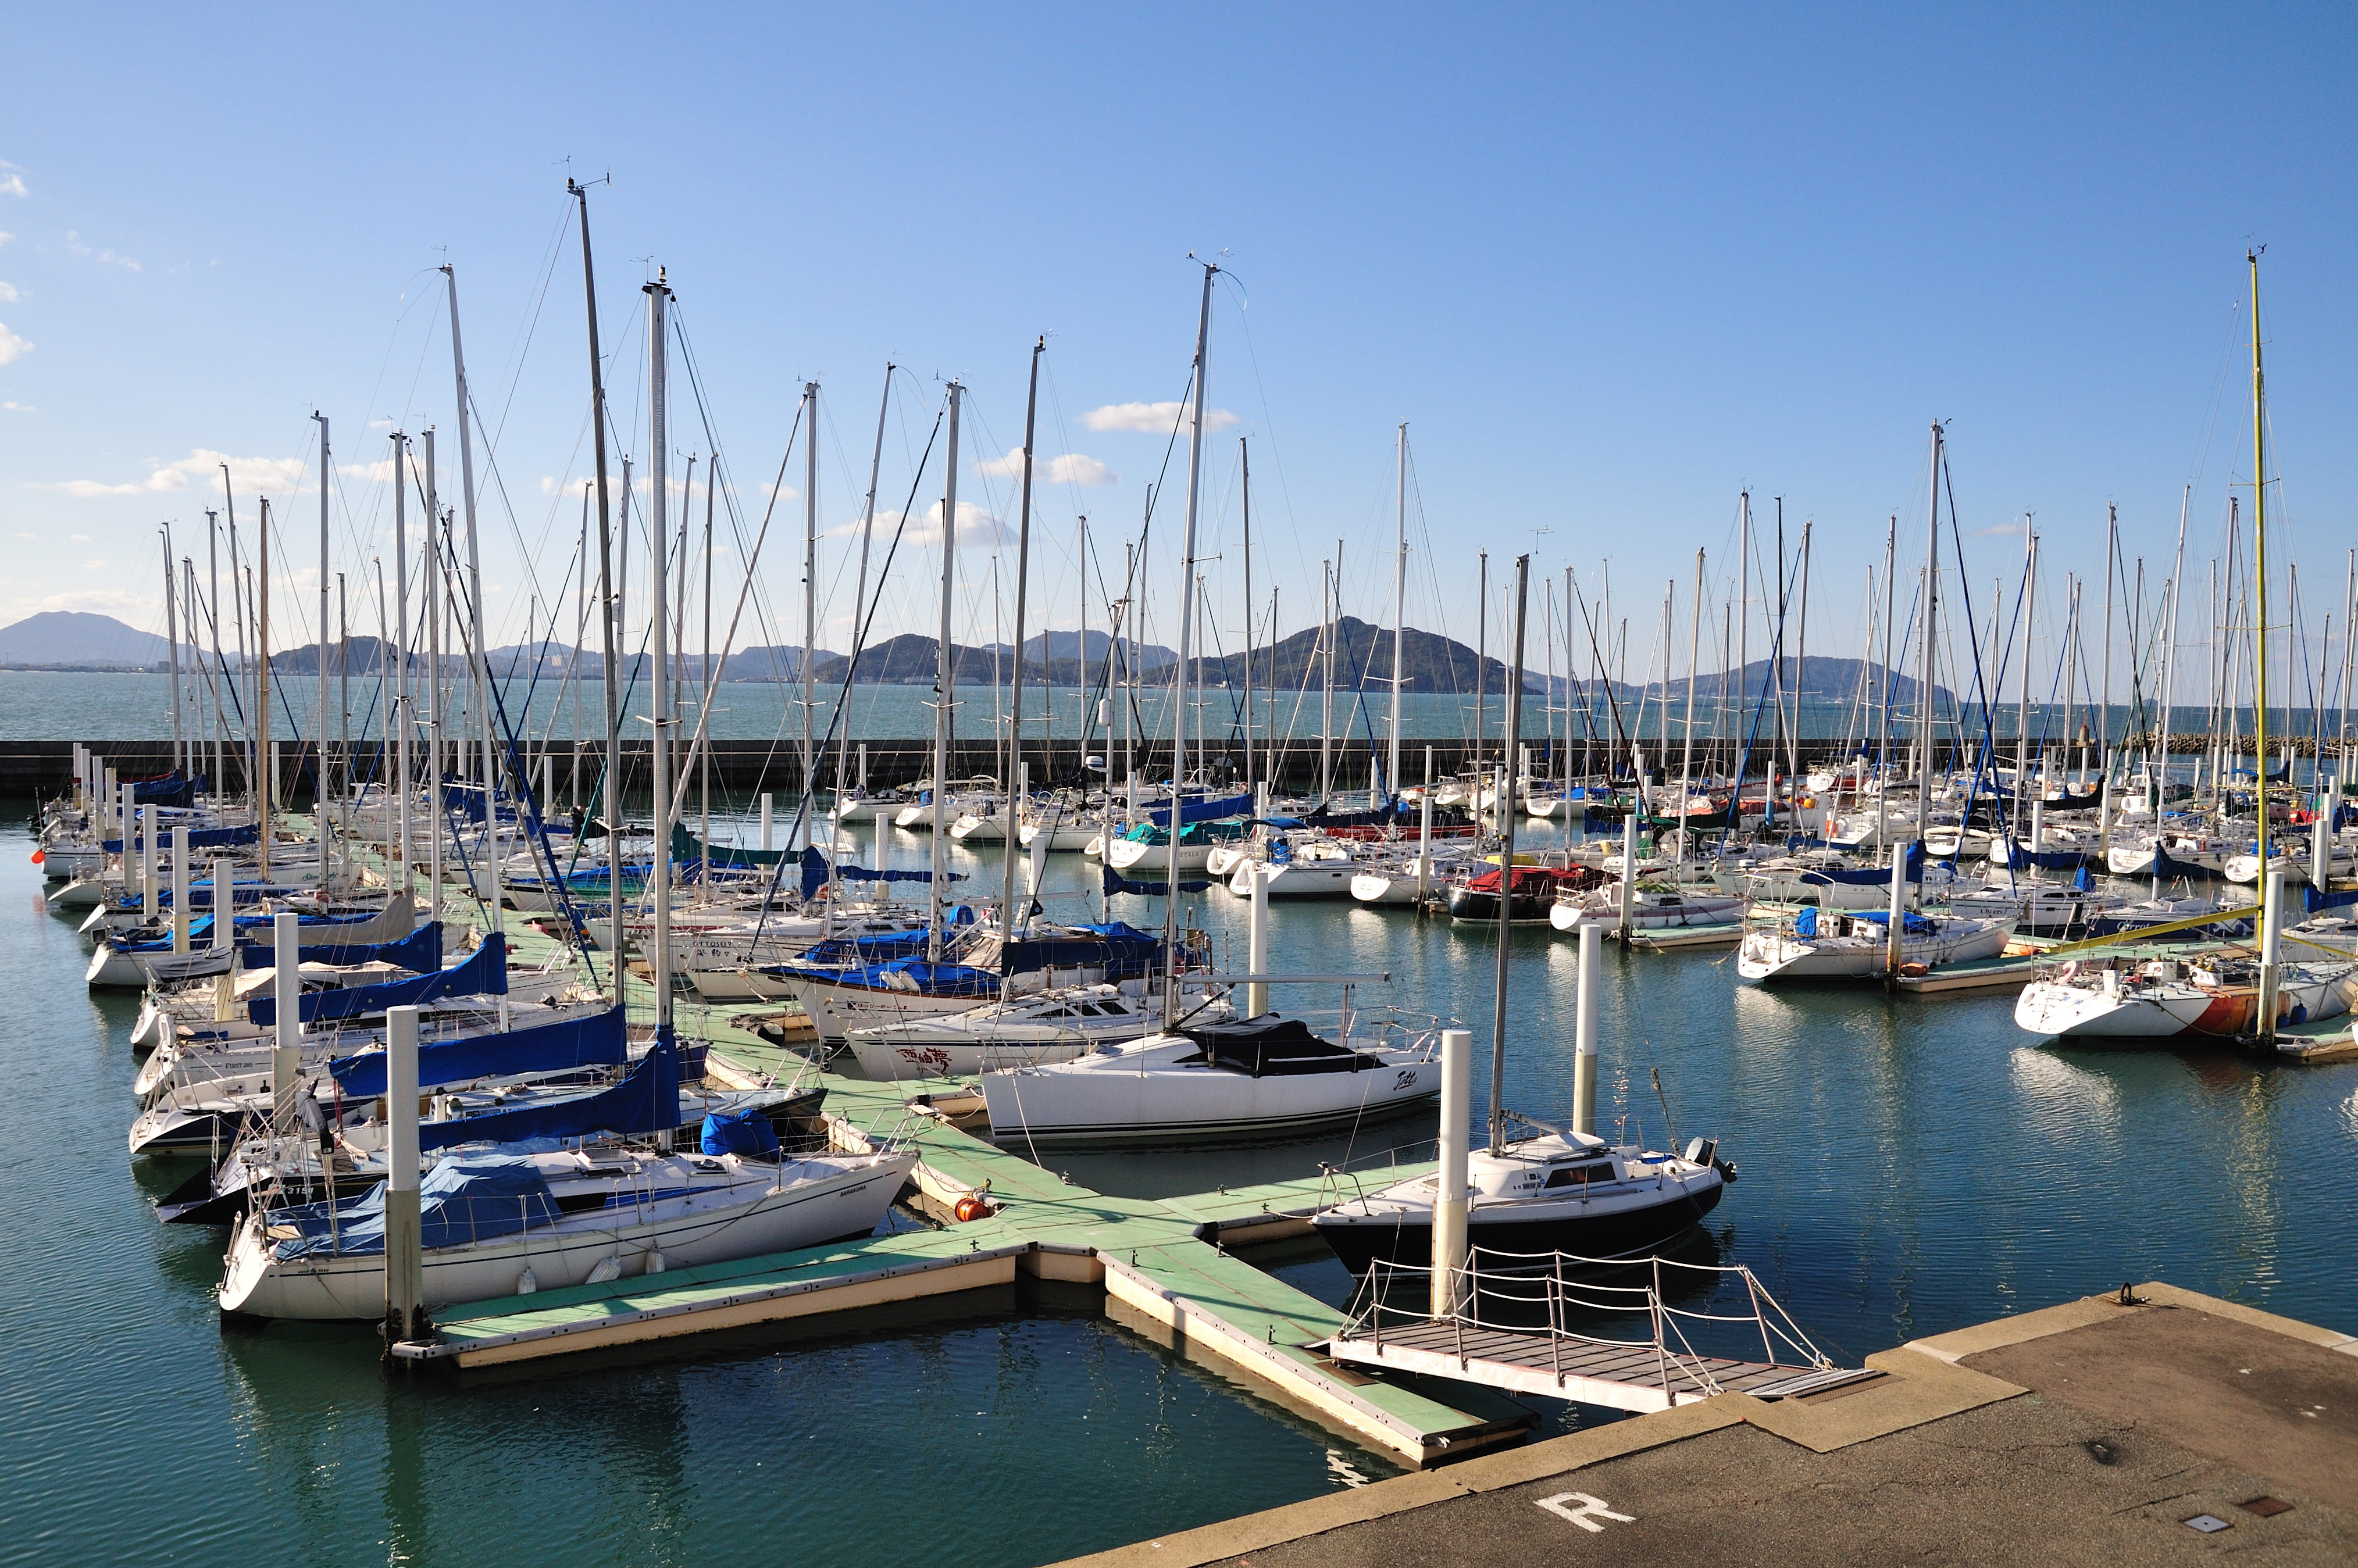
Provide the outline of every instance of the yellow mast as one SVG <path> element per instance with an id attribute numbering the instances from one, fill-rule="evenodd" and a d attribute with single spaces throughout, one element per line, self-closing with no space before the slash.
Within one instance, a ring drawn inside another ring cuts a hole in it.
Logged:
<path id="1" fill-rule="evenodd" d="M 2256 551 L 2255 601 L 2255 738 L 2257 782 L 2257 852 L 2264 886 L 2270 854 L 2267 805 L 2268 759 L 2266 746 L 2267 687 L 2267 642 L 2266 524 L 2264 458 L 2265 415 L 2256 251 L 2247 251 L 2251 285 L 2253 438 L 2254 441 L 2255 535 Z"/>

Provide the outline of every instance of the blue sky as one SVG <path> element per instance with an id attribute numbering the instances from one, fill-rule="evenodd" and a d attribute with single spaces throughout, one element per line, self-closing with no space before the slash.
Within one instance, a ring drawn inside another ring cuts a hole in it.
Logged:
<path id="1" fill-rule="evenodd" d="M 1202 548 L 1223 645 L 1242 634 L 1235 438 L 1253 441 L 1256 597 L 1291 631 L 1315 616 L 1321 560 L 1345 543 L 1345 610 L 1380 620 L 1389 596 L 1394 427 L 1412 422 L 1411 620 L 1472 637 L 1477 551 L 1612 579 L 1642 665 L 1665 584 L 1704 547 L 1722 599 L 1738 489 L 1816 526 L 1812 645 L 1849 652 L 1888 514 L 1920 539 L 1927 423 L 1944 418 L 1977 592 L 2018 569 L 2011 524 L 2035 512 L 2050 573 L 2099 570 L 2107 503 L 2158 579 L 2190 481 L 2194 562 L 2217 549 L 2229 483 L 2248 478 L 2243 249 L 2262 242 L 2284 550 L 2311 568 L 2312 622 L 2342 597 L 2353 418 L 2352 16 L 2344 9 L 1628 10 L 1035 6 L 807 10 L 162 11 L 102 24 L 68 7 L 11 19 L 11 91 L 0 115 L 0 485 L 11 552 L 0 621 L 48 608 L 101 609 L 159 625 L 158 521 L 198 552 L 222 453 L 241 478 L 240 515 L 274 492 L 297 539 L 287 568 L 306 606 L 317 555 L 311 410 L 335 421 L 334 555 L 355 583 L 390 546 L 382 421 L 441 426 L 446 498 L 457 490 L 449 353 L 433 267 L 457 265 L 476 404 L 498 437 L 480 515 L 497 640 L 522 636 L 527 600 L 566 578 L 589 462 L 579 259 L 566 225 L 565 174 L 613 177 L 591 197 L 616 417 L 644 473 L 643 276 L 667 266 L 750 531 L 808 377 L 821 380 L 822 642 L 845 645 L 850 546 L 886 359 L 902 363 L 879 504 L 897 508 L 947 376 L 971 387 L 960 497 L 1012 524 L 1013 484 L 978 467 L 1019 443 L 1029 345 L 1049 332 L 1039 454 L 1076 459 L 1039 492 L 1035 600 L 1072 624 L 1074 516 L 1086 511 L 1117 567 L 1166 439 L 1093 411 L 1183 395 L 1202 254 L 1220 254 L 1209 396 L 1235 420 L 1210 443 Z M 799 641 L 799 501 L 784 501 L 759 577 L 769 636 Z M 931 547 L 903 552 L 883 601 L 885 631 L 931 625 Z M 1184 448 L 1156 519 L 1154 633 L 1171 634 Z M 968 530 L 960 635 L 989 636 L 988 519 Z M 676 393 L 674 471 L 706 438 Z"/>

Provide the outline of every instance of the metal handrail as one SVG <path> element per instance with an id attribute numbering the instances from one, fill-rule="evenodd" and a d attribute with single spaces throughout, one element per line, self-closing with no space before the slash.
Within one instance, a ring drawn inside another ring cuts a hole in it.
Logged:
<path id="1" fill-rule="evenodd" d="M 1467 1329 L 1545 1336 L 1550 1345 L 1550 1368 L 1561 1385 L 1567 1346 L 1592 1346 L 1654 1352 L 1656 1381 L 1667 1395 L 1677 1381 L 1709 1395 L 1723 1391 L 1704 1356 L 1694 1347 L 1682 1322 L 1750 1324 L 1758 1334 L 1768 1367 L 1790 1365 L 1779 1352 L 1779 1342 L 1802 1364 L 1822 1370 L 1833 1366 L 1746 1265 L 1706 1265 L 1652 1259 L 1649 1283 L 1617 1285 L 1566 1277 L 1565 1264 L 1628 1268 L 1629 1260 L 1587 1259 L 1568 1253 L 1491 1253 L 1496 1258 L 1549 1262 L 1548 1272 L 1523 1282 L 1524 1270 L 1502 1275 L 1483 1270 L 1477 1248 L 1454 1271 L 1460 1282 L 1452 1310 L 1439 1316 L 1390 1304 L 1392 1281 L 1420 1277 L 1430 1282 L 1433 1267 L 1374 1260 L 1336 1338 L 1367 1337 L 1381 1351 L 1387 1314 L 1398 1320 L 1448 1323 L 1454 1354 L 1464 1368 Z M 1665 1299 L 1662 1283 L 1664 1268 L 1741 1278 L 1752 1310 L 1747 1315 L 1676 1308 Z M 1570 1309 L 1603 1312 L 1644 1311 L 1652 1333 L 1643 1341 L 1584 1333 L 1571 1326 Z M 1484 1323 L 1480 1313 L 1485 1295 L 1490 1300 L 1544 1305 L 1545 1325 Z"/>

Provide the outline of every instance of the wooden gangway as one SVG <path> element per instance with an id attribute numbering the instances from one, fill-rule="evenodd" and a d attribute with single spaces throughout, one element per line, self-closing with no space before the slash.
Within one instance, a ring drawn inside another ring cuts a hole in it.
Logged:
<path id="1" fill-rule="evenodd" d="M 1874 1370 L 1840 1368 L 1812 1345 L 1747 1268 L 1653 1260 L 1642 1283 L 1612 1283 L 1608 1271 L 1628 1278 L 1631 1264 L 1558 1254 L 1503 1255 L 1479 1249 L 1455 1275 L 1456 1308 L 1436 1315 L 1422 1308 L 1433 1296 L 1429 1268 L 1377 1262 L 1363 1287 L 1353 1315 L 1326 1348 L 1332 1360 L 1419 1373 L 1638 1412 L 1657 1411 L 1732 1391 L 1772 1400 L 1821 1392 L 1881 1376 Z M 1732 1278 L 1746 1290 L 1749 1312 L 1718 1313 L 1675 1306 L 1664 1295 L 1665 1271 L 1690 1273 L 1681 1283 L 1712 1288 Z M 1760 1346 L 1761 1358 L 1710 1354 L 1695 1346 L 1713 1332 Z M 1644 1338 L 1610 1332 L 1616 1318 L 1648 1325 Z"/>

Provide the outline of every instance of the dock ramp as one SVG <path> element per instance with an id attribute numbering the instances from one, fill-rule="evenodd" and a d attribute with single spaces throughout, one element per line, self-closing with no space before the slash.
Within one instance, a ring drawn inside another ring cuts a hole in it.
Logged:
<path id="1" fill-rule="evenodd" d="M 1377 1262 L 1363 1284 L 1350 1318 L 1326 1348 L 1333 1361 L 1427 1374 L 1509 1390 L 1643 1413 L 1737 1391 L 1768 1400 L 1821 1392 L 1881 1376 L 1873 1370 L 1839 1368 L 1815 1347 L 1747 1269 L 1652 1260 L 1639 1282 L 1624 1282 L 1634 1271 L 1629 1261 L 1585 1259 L 1567 1254 L 1503 1254 L 1477 1248 L 1468 1264 L 1454 1272 L 1454 1310 L 1434 1316 L 1430 1268 Z M 1731 1279 L 1743 1285 L 1748 1312 L 1712 1312 L 1671 1304 L 1699 1291 L 1715 1292 Z"/>

